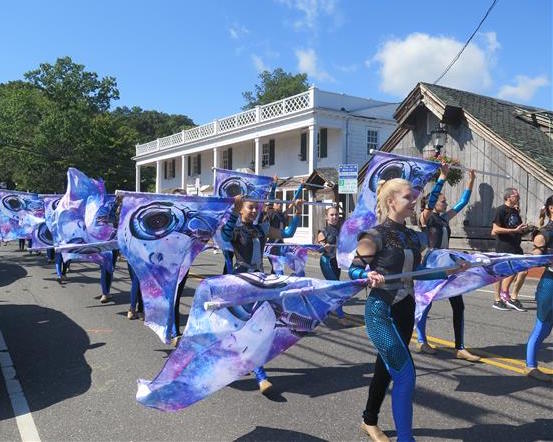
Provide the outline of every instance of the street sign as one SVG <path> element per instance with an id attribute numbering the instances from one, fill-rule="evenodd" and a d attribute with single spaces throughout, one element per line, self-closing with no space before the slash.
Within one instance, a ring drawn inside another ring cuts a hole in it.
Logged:
<path id="1" fill-rule="evenodd" d="M 358 168 L 358 164 L 340 164 L 338 170 L 339 174 L 339 178 L 338 182 L 339 186 L 339 194 L 357 194 Z"/>

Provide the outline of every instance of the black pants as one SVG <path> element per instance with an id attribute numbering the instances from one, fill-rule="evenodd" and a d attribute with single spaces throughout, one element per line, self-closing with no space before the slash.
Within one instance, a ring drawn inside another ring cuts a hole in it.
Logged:
<path id="1" fill-rule="evenodd" d="M 378 415 L 387 390 L 391 381 L 390 375 L 380 355 L 376 359 L 375 367 L 369 390 L 369 394 L 365 410 L 363 413 L 363 420 L 368 425 L 376 425 L 378 421 Z M 412 296 L 407 296 L 405 299 L 393 305 L 391 309 L 393 318 L 398 328 L 398 332 L 408 348 L 413 331 L 414 323 L 415 302 Z"/>
<path id="2" fill-rule="evenodd" d="M 223 269 L 223 275 L 228 274 L 232 274 L 233 272 L 233 264 L 234 252 L 226 250 L 223 250 L 223 253 L 225 261 Z"/>
<path id="3" fill-rule="evenodd" d="M 177 290 L 175 302 L 174 307 L 174 321 L 176 333 L 178 335 L 180 335 L 180 301 L 188 276 L 188 271 L 179 284 Z"/>

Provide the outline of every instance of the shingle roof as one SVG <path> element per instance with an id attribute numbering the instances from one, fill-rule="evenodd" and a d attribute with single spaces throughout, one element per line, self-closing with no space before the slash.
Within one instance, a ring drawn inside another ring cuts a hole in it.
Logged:
<path id="1" fill-rule="evenodd" d="M 466 112 L 470 114 L 519 151 L 535 160 L 551 173 L 553 174 L 553 140 L 536 125 L 531 123 L 529 118 L 520 118 L 520 111 L 532 114 L 538 113 L 543 114 L 553 123 L 553 112 L 546 110 L 517 104 L 489 97 L 436 85 L 421 83 L 434 94 L 446 105 L 462 108 Z"/>

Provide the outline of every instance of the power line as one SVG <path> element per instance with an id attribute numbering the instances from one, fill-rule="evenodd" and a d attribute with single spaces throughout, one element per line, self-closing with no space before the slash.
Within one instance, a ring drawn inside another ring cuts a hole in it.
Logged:
<path id="1" fill-rule="evenodd" d="M 481 20 L 477 27 L 473 32 L 465 44 L 449 64 L 441 75 L 435 80 L 433 84 L 437 84 L 446 74 L 456 62 L 480 28 L 488 16 L 491 11 L 495 6 L 498 0 L 493 0 L 492 4 L 491 4 L 483 18 Z"/>

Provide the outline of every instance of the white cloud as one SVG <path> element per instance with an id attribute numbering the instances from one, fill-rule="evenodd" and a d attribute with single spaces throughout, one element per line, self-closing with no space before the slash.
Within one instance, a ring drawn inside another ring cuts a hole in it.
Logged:
<path id="1" fill-rule="evenodd" d="M 501 48 L 501 44 L 498 42 L 496 32 L 491 32 L 481 33 L 480 35 L 484 40 L 486 44 L 486 49 L 488 53 L 492 54 L 496 51 Z"/>
<path id="2" fill-rule="evenodd" d="M 255 69 L 260 73 L 266 70 L 270 70 L 265 64 L 261 57 L 255 54 L 252 54 L 251 56 Z"/>
<path id="3" fill-rule="evenodd" d="M 249 29 L 242 25 L 236 24 L 236 23 L 231 26 L 230 26 L 228 30 L 230 35 L 232 39 L 237 40 L 238 40 L 249 33 Z"/>
<path id="4" fill-rule="evenodd" d="M 299 49 L 294 52 L 298 60 L 298 68 L 299 72 L 303 73 L 307 73 L 311 78 L 324 82 L 334 82 L 335 80 L 332 76 L 325 71 L 321 69 L 317 66 L 317 56 L 314 50 L 310 49 L 304 50 Z"/>
<path id="5" fill-rule="evenodd" d="M 414 33 L 409 35 L 404 39 L 390 39 L 383 44 L 372 60 L 380 63 L 380 89 L 385 92 L 398 97 L 403 97 L 420 81 L 433 82 L 445 69 L 462 47 L 464 43 L 449 37 L 433 36 L 422 33 Z M 457 61 L 439 83 L 451 87 L 476 92 L 481 92 L 489 88 L 492 83 L 490 68 L 492 63 L 486 55 L 486 51 L 474 43 L 470 43 Z M 491 41 L 495 41 L 496 46 L 499 44 L 496 39 Z"/>
<path id="6" fill-rule="evenodd" d="M 523 75 L 517 75 L 515 78 L 515 85 L 503 85 L 500 89 L 497 96 L 502 99 L 518 100 L 523 101 L 529 101 L 534 95 L 538 89 L 548 85 L 549 81 L 546 75 L 541 75 L 533 78 Z"/>
<path id="7" fill-rule="evenodd" d="M 299 12 L 302 17 L 294 22 L 293 25 L 296 30 L 301 30 L 307 28 L 310 30 L 316 30 L 318 21 L 321 16 L 326 16 L 331 17 L 334 21 L 335 26 L 339 26 L 343 23 L 343 18 L 337 6 L 338 0 L 277 0 L 277 2 L 286 5 L 286 6 Z"/>
<path id="8" fill-rule="evenodd" d="M 348 65 L 334 65 L 335 68 L 340 71 L 344 73 L 352 73 L 357 71 L 358 69 L 358 65 L 356 64 L 352 64 Z"/>

